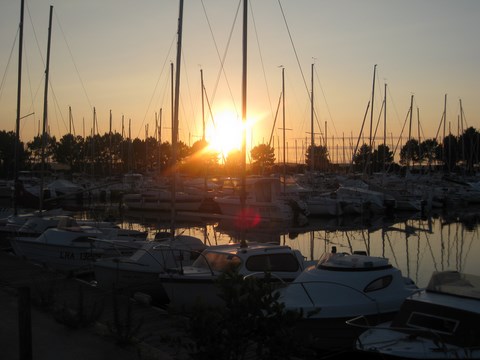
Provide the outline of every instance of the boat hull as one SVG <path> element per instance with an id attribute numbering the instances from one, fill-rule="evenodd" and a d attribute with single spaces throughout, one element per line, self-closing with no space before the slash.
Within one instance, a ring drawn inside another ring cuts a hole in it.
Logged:
<path id="1" fill-rule="evenodd" d="M 40 242 L 35 238 L 25 237 L 16 237 L 9 240 L 16 255 L 31 261 L 56 270 L 68 272 L 89 272 L 93 271 L 93 264 L 96 259 L 113 256 L 124 255 L 131 255 L 132 249 L 122 246 L 118 247 L 109 243 L 105 243 L 101 245 L 88 242 L 81 243 L 77 245 L 69 245 L 51 244 Z"/>

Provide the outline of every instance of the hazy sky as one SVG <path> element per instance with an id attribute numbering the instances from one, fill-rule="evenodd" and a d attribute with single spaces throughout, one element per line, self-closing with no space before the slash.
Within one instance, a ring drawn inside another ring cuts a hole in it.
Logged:
<path id="1" fill-rule="evenodd" d="M 251 134 L 254 144 L 268 141 L 273 127 L 276 144 L 282 135 L 282 107 L 278 113 L 276 125 L 274 120 L 282 87 L 282 65 L 285 70 L 285 121 L 288 147 L 301 147 L 310 132 L 311 63 L 314 63 L 315 132 L 324 132 L 326 122 L 328 137 L 356 143 L 372 91 L 373 69 L 377 65 L 373 121 L 375 127 L 387 83 L 387 145 L 395 143 L 406 120 L 412 94 L 414 98 L 412 136 L 418 138 L 418 113 L 422 130 L 421 137 L 435 138 L 441 122 L 447 93 L 447 126 L 456 136 L 462 101 L 466 125 L 480 129 L 480 44 L 477 37 L 480 32 L 480 0 L 250 0 L 249 8 L 247 113 L 256 122 Z M 49 131 L 58 138 L 69 131 L 69 105 L 72 109 L 75 135 L 90 134 L 95 106 L 100 134 L 108 132 L 111 109 L 114 131 L 122 132 L 122 115 L 126 136 L 131 119 L 131 137 L 145 137 L 147 123 L 150 137 L 155 132 L 155 113 L 162 111 L 162 140 L 171 140 L 171 105 L 170 62 L 175 63 L 179 0 L 25 0 L 24 48 L 21 115 L 36 113 L 22 120 L 21 134 L 23 141 L 29 141 L 42 122 L 44 83 L 49 7 L 53 4 L 53 15 L 48 116 Z M 180 93 L 180 139 L 191 145 L 202 136 L 202 111 L 200 72 L 202 68 L 206 92 L 205 109 L 207 125 L 212 122 L 208 108 L 208 102 L 214 115 L 226 111 L 236 111 L 241 116 L 241 49 L 242 13 L 240 0 L 185 0 Z M 0 7 L 0 68 L 2 79 L 0 90 L 0 129 L 15 129 L 20 0 L 2 0 Z M 377 131 L 377 143 L 383 143 L 383 116 Z M 369 138 L 370 116 L 368 112 L 364 130 L 365 138 Z M 408 136 L 408 120 L 402 136 Z"/>

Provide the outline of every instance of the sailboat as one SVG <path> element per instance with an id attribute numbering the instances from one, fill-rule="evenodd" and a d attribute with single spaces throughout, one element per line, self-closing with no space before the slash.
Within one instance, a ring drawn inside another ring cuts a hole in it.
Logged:
<path id="1" fill-rule="evenodd" d="M 40 180 L 36 177 L 24 175 L 32 175 L 28 172 L 20 171 L 19 167 L 20 147 L 20 127 L 21 95 L 22 72 L 23 46 L 23 30 L 24 8 L 24 0 L 22 0 L 21 5 L 19 29 L 19 45 L 18 68 L 17 102 L 16 126 L 15 139 L 14 166 L 14 178 L 13 201 L 14 215 L 18 215 L 18 205 L 22 205 L 23 207 L 38 208 L 40 196 Z"/>
<path id="2" fill-rule="evenodd" d="M 114 288 L 132 292 L 139 291 L 146 293 L 157 303 L 164 303 L 169 300 L 162 286 L 161 275 L 170 268 L 180 266 L 191 265 L 198 256 L 207 246 L 197 237 L 186 235 L 175 235 L 175 229 L 176 213 L 181 209 L 193 211 L 197 209 L 189 207 L 190 202 L 195 205 L 195 201 L 189 201 L 188 197 L 184 203 L 176 190 L 176 178 L 174 170 L 170 189 L 157 190 L 153 194 L 151 206 L 138 207 L 143 210 L 171 210 L 171 229 L 169 233 L 158 235 L 155 240 L 146 243 L 130 256 L 126 257 L 113 257 L 97 260 L 94 264 L 94 273 L 99 286 L 109 289 Z M 172 142 L 173 156 L 172 165 L 175 169 L 176 161 L 176 152 L 178 135 L 178 115 L 181 47 L 183 11 L 183 0 L 180 0 L 178 28 L 177 59 L 177 64 L 175 88 L 175 101 L 173 121 Z M 135 200 L 135 197 L 141 198 L 146 194 L 129 194 L 123 201 Z M 161 190 L 162 198 L 158 197 Z"/>
<path id="3" fill-rule="evenodd" d="M 171 162 L 172 170 L 172 174 L 169 188 L 163 188 L 145 189 L 143 192 L 128 194 L 123 197 L 123 201 L 127 208 L 133 210 L 160 211 L 172 211 L 172 229 L 173 227 L 173 220 L 178 211 L 185 211 L 190 212 L 199 210 L 203 202 L 204 198 L 201 194 L 194 194 L 177 190 L 177 173 L 176 169 L 177 163 L 179 115 L 179 95 L 180 75 L 181 55 L 182 25 L 183 1 L 180 2 L 180 12 L 178 28 L 178 35 L 175 83 L 172 82 L 172 88 L 175 84 L 172 126 L 172 158 Z"/>
<path id="4" fill-rule="evenodd" d="M 246 31 L 244 30 L 243 40 L 244 42 L 243 60 L 242 107 L 242 119 L 244 126 L 242 137 L 242 174 L 238 191 L 233 194 L 215 197 L 214 201 L 219 207 L 222 214 L 233 218 L 236 224 L 240 227 L 254 227 L 262 225 L 269 222 L 288 222 L 292 225 L 305 225 L 308 221 L 307 217 L 308 213 L 307 204 L 295 196 L 286 195 L 285 149 L 285 110 L 283 111 L 284 115 L 283 124 L 284 131 L 283 178 L 283 186 L 280 178 L 265 176 L 256 176 L 246 177 L 246 72 L 247 68 L 246 61 Z M 282 97 L 284 101 L 284 69 L 282 69 Z M 244 14 L 244 29 L 247 25 L 246 14 Z"/>

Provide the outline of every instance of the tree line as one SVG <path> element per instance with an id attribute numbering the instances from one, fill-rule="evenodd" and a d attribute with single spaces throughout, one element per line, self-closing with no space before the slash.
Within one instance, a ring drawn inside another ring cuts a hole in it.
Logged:
<path id="1" fill-rule="evenodd" d="M 175 169 L 192 176 L 202 176 L 207 174 L 211 176 L 238 176 L 242 170 L 242 155 L 240 150 L 232 151 L 222 162 L 218 152 L 211 150 L 206 140 L 198 140 L 191 147 L 179 140 L 176 155 L 176 164 L 172 164 L 172 145 L 168 142 L 160 142 L 152 136 L 144 140 L 125 138 L 120 133 L 108 133 L 84 137 L 67 134 L 57 140 L 55 136 L 36 136 L 29 142 L 19 144 L 17 154 L 15 154 L 15 132 L 0 130 L 0 178 L 14 178 L 14 158 L 18 156 L 19 169 L 35 171 L 40 169 L 41 160 L 43 155 L 48 170 L 55 163 L 64 164 L 70 173 L 79 173 L 90 174 L 96 177 L 115 176 L 130 172 L 170 174 Z M 410 139 L 400 148 L 399 163 L 395 163 L 393 150 L 384 144 L 379 144 L 375 150 L 372 145 L 365 143 L 355 150 L 348 171 L 365 172 L 396 171 L 401 168 L 421 166 L 428 169 L 441 167 L 445 171 L 449 172 L 461 170 L 468 174 L 472 174 L 480 159 L 480 133 L 471 126 L 458 136 L 447 135 L 440 144 L 436 139 L 426 139 L 420 142 L 416 139 Z M 254 174 L 268 174 L 281 171 L 282 165 L 276 161 L 274 148 L 267 144 L 261 144 L 252 148 L 248 156 L 248 172 Z M 312 170 L 328 172 L 339 168 L 339 164 L 332 164 L 327 146 L 315 145 L 307 147 L 304 164 L 296 164 L 294 171 Z M 290 163 L 288 169 L 293 170 Z"/>

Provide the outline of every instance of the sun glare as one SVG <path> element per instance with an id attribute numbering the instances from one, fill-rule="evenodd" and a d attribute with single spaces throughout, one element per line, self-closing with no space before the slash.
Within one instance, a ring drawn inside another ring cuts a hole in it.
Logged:
<path id="1" fill-rule="evenodd" d="M 207 126 L 206 133 L 206 139 L 212 149 L 222 155 L 226 158 L 232 150 L 241 150 L 242 144 L 242 138 L 243 128 L 242 119 L 232 112 L 225 111 L 219 114 L 215 115 L 215 126 L 212 122 Z"/>

